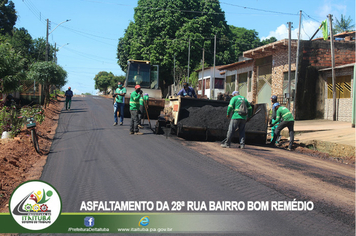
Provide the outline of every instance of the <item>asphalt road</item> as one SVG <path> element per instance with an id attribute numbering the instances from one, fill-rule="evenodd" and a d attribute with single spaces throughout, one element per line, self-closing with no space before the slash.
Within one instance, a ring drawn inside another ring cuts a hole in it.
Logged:
<path id="1" fill-rule="evenodd" d="M 72 109 L 61 113 L 57 130 L 41 179 L 51 184 L 59 191 L 62 201 L 62 212 L 80 212 L 81 201 L 169 201 L 216 201 L 253 201 L 294 201 L 274 190 L 211 158 L 182 145 L 177 140 L 160 135 L 155 135 L 147 128 L 142 130 L 144 135 L 129 135 L 129 119 L 125 118 L 123 126 L 114 126 L 112 100 L 100 97 L 87 96 L 85 97 L 75 97 L 72 102 Z M 354 227 L 323 215 L 314 210 L 310 211 L 267 211 L 221 212 L 222 218 L 229 216 L 228 226 L 231 232 L 237 231 L 244 226 L 244 235 L 355 235 Z M 217 213 L 203 212 L 209 215 Z M 233 221 L 240 218 L 240 223 Z"/>

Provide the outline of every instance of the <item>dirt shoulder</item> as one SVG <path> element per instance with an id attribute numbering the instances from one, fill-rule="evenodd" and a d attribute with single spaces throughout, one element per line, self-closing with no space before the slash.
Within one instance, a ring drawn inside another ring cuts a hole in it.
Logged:
<path id="1" fill-rule="evenodd" d="M 321 154 L 314 151 L 315 156 L 301 154 L 304 150 L 300 147 L 296 147 L 299 152 L 295 151 L 290 152 L 281 148 L 271 148 L 263 146 L 257 146 L 247 145 L 247 149 L 239 149 L 237 144 L 233 144 L 233 148 L 227 149 L 221 148 L 218 142 L 213 143 L 209 142 L 183 142 L 181 143 L 198 152 L 226 165 L 235 170 L 293 199 L 309 201 L 313 201 L 315 205 L 315 210 L 348 224 L 354 224 L 355 206 L 355 165 L 343 164 L 331 160 L 327 158 L 320 158 Z"/>
<path id="2" fill-rule="evenodd" d="M 58 97 L 58 100 L 52 100 L 49 105 L 44 111 L 45 119 L 41 124 L 37 124 L 36 130 L 39 138 L 39 144 L 42 154 L 38 154 L 35 150 L 31 142 L 30 132 L 24 127 L 20 133 L 13 139 L 0 140 L 0 212 L 8 212 L 8 204 L 11 194 L 18 185 L 29 180 L 39 179 L 41 175 L 43 167 L 46 162 L 48 153 L 50 149 L 56 130 L 60 112 L 64 104 L 64 97 Z"/>

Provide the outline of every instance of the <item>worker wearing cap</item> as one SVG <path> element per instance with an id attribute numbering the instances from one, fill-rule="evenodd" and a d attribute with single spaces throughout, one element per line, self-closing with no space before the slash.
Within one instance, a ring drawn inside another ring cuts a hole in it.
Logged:
<path id="1" fill-rule="evenodd" d="M 70 111 L 71 104 L 71 100 L 73 96 L 73 92 L 71 91 L 71 87 L 68 87 L 68 89 L 65 93 L 66 101 L 65 105 L 66 103 L 66 110 L 69 109 Z"/>
<path id="2" fill-rule="evenodd" d="M 251 117 L 252 113 L 252 107 L 245 97 L 241 96 L 238 91 L 234 91 L 232 94 L 232 99 L 231 99 L 227 109 L 227 118 L 231 118 L 228 131 L 227 133 L 227 137 L 225 143 L 221 144 L 221 147 L 226 148 L 230 148 L 232 136 L 234 131 L 238 129 L 239 132 L 240 146 L 241 149 L 245 148 L 245 128 L 246 120 L 248 116 Z M 239 109 L 242 103 L 243 103 L 247 106 L 248 114 L 242 114 L 239 110 L 241 109 Z"/>
<path id="3" fill-rule="evenodd" d="M 274 95 L 271 97 L 272 109 L 272 120 L 270 121 L 274 122 L 276 119 L 276 109 L 275 109 L 278 104 L 279 106 L 279 103 L 277 101 L 277 97 L 278 96 Z M 280 122 L 276 122 L 278 123 L 275 123 L 275 125 L 271 127 L 271 141 L 273 140 L 274 134 L 277 127 Z M 277 137 L 276 143 L 278 144 L 279 141 L 281 137 L 279 137 L 281 136 Z"/>
<path id="4" fill-rule="evenodd" d="M 183 85 L 183 89 L 180 90 L 177 95 L 183 96 L 187 96 L 197 98 L 197 96 L 193 88 L 189 86 L 190 85 L 186 82 L 184 82 Z"/>
<path id="5" fill-rule="evenodd" d="M 149 97 L 148 93 L 145 93 L 144 95 L 140 97 L 139 104 L 140 104 L 139 113 L 139 123 L 138 127 L 141 128 L 143 128 L 141 124 L 141 120 L 143 119 L 145 114 L 145 110 L 149 108 L 147 107 L 148 103 Z M 146 105 L 146 109 L 145 107 Z"/>
<path id="6" fill-rule="evenodd" d="M 140 85 L 136 85 L 135 87 L 135 91 L 131 93 L 130 100 L 130 111 L 131 117 L 130 130 L 130 134 L 134 134 L 141 135 L 144 133 L 139 132 L 138 123 L 139 125 L 139 117 L 138 117 L 140 105 L 139 101 L 142 94 L 141 86 Z"/>
<path id="7" fill-rule="evenodd" d="M 114 124 L 112 125 L 116 126 L 118 123 L 117 113 L 119 110 L 120 118 L 120 125 L 123 125 L 124 115 L 124 108 L 125 104 L 124 101 L 126 93 L 126 88 L 123 87 L 122 82 L 119 81 L 118 83 L 118 87 L 115 91 L 114 95 L 113 96 L 115 97 L 114 110 Z"/>
<path id="8" fill-rule="evenodd" d="M 278 104 L 275 109 L 276 109 L 276 120 L 270 124 L 273 126 L 274 125 L 282 119 L 283 119 L 283 121 L 279 123 L 278 127 L 276 128 L 274 136 L 271 142 L 271 145 L 274 146 L 278 136 L 280 135 L 280 132 L 284 129 L 282 128 L 288 127 L 290 139 L 289 143 L 288 150 L 292 150 L 292 147 L 294 139 L 294 118 L 292 114 L 287 108 L 282 106 Z"/>

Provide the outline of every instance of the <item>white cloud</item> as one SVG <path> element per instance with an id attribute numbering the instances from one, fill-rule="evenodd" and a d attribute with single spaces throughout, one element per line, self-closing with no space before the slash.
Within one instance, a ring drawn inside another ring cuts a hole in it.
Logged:
<path id="1" fill-rule="evenodd" d="M 323 5 L 318 8 L 316 12 L 321 19 L 326 19 L 329 14 L 333 15 L 333 18 L 335 22 L 335 17 L 339 19 L 340 19 L 341 15 L 341 14 L 346 15 L 347 13 L 347 6 L 339 3 L 340 2 L 338 2 L 334 4 L 335 1 L 329 0 L 325 0 Z"/>
<path id="2" fill-rule="evenodd" d="M 302 21 L 301 34 L 301 39 L 306 40 L 310 39 L 319 27 L 319 23 L 311 20 L 309 21 Z M 285 23 L 276 28 L 278 29 L 271 31 L 270 31 L 268 36 L 266 37 L 261 37 L 261 41 L 268 38 L 273 37 L 277 38 L 277 40 L 288 39 L 289 36 L 288 27 Z M 291 37 L 292 39 L 296 39 L 298 38 L 298 34 L 299 26 L 297 25 L 296 27 L 291 29 Z M 321 37 L 321 32 L 317 32 L 319 33 L 313 38 L 320 37 Z"/>
<path id="3" fill-rule="evenodd" d="M 326 20 L 329 13 L 333 16 L 333 24 L 335 24 L 336 20 L 341 18 L 341 13 L 348 18 L 347 11 L 347 6 L 339 3 L 341 1 L 333 0 L 324 0 L 322 4 L 317 8 L 315 16 L 311 19 L 308 17 L 303 16 L 302 20 L 301 35 L 301 39 L 305 40 L 309 40 L 320 26 L 321 21 Z M 283 24 L 279 26 L 273 31 L 270 31 L 267 37 L 261 37 L 261 40 L 269 38 L 273 36 L 279 40 L 288 38 L 288 28 L 287 24 Z M 298 22 L 295 22 L 291 25 L 293 26 L 291 35 L 292 39 L 297 39 L 298 29 Z M 321 29 L 314 37 L 313 39 L 322 37 Z M 320 22 L 317 22 L 318 19 Z"/>

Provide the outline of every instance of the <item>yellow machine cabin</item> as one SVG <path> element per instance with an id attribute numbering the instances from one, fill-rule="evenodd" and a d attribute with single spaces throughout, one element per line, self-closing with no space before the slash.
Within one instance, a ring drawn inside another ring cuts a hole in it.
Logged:
<path id="1" fill-rule="evenodd" d="M 128 60 L 128 65 L 125 83 L 124 87 L 125 86 L 127 91 L 125 100 L 126 108 L 127 110 L 129 107 L 129 103 L 130 95 L 135 89 L 133 88 L 137 85 L 140 85 L 144 95 L 146 93 L 149 95 L 148 108 L 149 117 L 153 119 L 157 118 L 160 114 L 160 113 L 164 108 L 165 102 L 162 98 L 162 92 L 159 86 L 159 65 L 151 65 L 151 61 L 133 60 Z M 129 112 L 125 112 L 125 114 L 129 114 Z"/>

